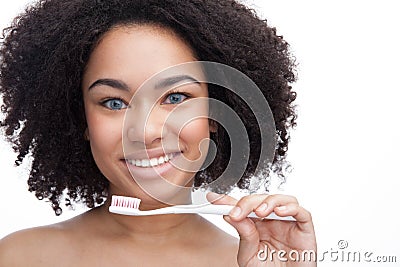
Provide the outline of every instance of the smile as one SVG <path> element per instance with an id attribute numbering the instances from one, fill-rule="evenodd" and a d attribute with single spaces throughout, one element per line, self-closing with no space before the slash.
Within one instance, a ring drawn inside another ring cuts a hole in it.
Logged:
<path id="1" fill-rule="evenodd" d="M 181 153 L 179 152 L 177 153 L 171 153 L 161 156 L 148 159 L 126 159 L 126 162 L 131 165 L 144 168 L 153 167 L 160 165 L 161 165 L 168 162 L 177 155 Z"/>

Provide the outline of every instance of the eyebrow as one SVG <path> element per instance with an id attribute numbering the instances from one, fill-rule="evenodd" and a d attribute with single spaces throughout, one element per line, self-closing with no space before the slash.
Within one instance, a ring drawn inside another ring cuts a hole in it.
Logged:
<path id="1" fill-rule="evenodd" d="M 190 81 L 194 83 L 200 84 L 200 82 L 191 76 L 187 75 L 179 75 L 175 76 L 169 77 L 162 79 L 163 80 L 157 82 L 154 88 L 157 89 L 168 87 L 176 84 L 183 81 Z M 90 90 L 95 87 L 98 86 L 103 85 L 112 87 L 118 89 L 128 91 L 130 90 L 128 85 L 122 81 L 121 80 L 111 79 L 101 79 L 97 80 L 89 86 L 88 90 Z"/>
<path id="2" fill-rule="evenodd" d="M 122 81 L 113 79 L 100 79 L 98 80 L 97 80 L 92 84 L 89 86 L 88 90 L 90 90 L 94 87 L 102 85 L 109 86 L 118 89 L 122 90 L 129 91 L 129 86 L 128 88 L 127 84 Z"/>
<path id="3" fill-rule="evenodd" d="M 200 82 L 191 76 L 187 75 L 179 75 L 175 76 L 169 77 L 163 79 L 160 81 L 155 85 L 155 89 L 166 88 L 164 87 L 169 87 L 183 81 L 190 81 L 194 83 L 200 84 Z"/>

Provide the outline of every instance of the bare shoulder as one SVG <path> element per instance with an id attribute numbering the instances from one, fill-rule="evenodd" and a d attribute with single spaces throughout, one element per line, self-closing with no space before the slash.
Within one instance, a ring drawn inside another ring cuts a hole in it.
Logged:
<path id="1" fill-rule="evenodd" d="M 32 228 L 18 231 L 0 239 L 0 266 L 33 266 L 31 267 L 39 266 L 43 267 L 48 266 L 62 266 L 61 262 L 68 262 L 68 258 L 76 252 L 78 243 L 77 232 L 79 231 L 75 225 L 76 218 L 52 225 L 51 225 Z"/>
<path id="2" fill-rule="evenodd" d="M 60 237 L 63 236 L 58 228 L 50 225 L 45 227 L 41 227 L 22 230 L 9 235 L 0 240 L 0 266 L 45 266 L 42 261 L 44 257 L 51 258 L 54 253 L 53 251 L 61 244 Z"/>
<path id="3" fill-rule="evenodd" d="M 237 256 L 239 245 L 239 241 L 237 238 L 230 235 L 224 232 L 223 231 L 220 235 L 216 237 L 216 240 L 219 240 L 219 242 L 215 242 L 218 244 L 214 251 L 215 255 L 213 256 L 220 261 L 222 267 L 223 266 L 237 266 Z"/>
<path id="4" fill-rule="evenodd" d="M 209 224 L 207 231 L 203 235 L 204 239 L 201 241 L 203 246 L 207 248 L 207 259 L 210 261 L 204 265 L 210 266 L 237 266 L 237 256 L 239 245 L 239 239 L 229 234 L 213 224 L 208 222 L 204 224 Z"/>

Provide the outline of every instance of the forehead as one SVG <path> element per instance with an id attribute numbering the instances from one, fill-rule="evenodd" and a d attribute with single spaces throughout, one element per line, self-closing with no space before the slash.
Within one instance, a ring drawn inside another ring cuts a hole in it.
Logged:
<path id="1" fill-rule="evenodd" d="M 138 88 L 146 79 L 159 72 L 169 67 L 187 62 L 196 61 L 196 57 L 192 48 L 179 36 L 172 30 L 151 25 L 131 25 L 116 27 L 105 33 L 93 51 L 89 59 L 83 78 L 83 89 L 97 79 L 106 78 L 120 79 L 126 82 L 130 88 Z"/>

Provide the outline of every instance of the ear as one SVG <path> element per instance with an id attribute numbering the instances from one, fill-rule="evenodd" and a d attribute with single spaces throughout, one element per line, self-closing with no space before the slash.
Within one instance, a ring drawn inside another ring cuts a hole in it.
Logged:
<path id="1" fill-rule="evenodd" d="M 210 132 L 215 133 L 217 132 L 218 126 L 216 122 L 214 120 L 210 119 L 209 120 L 209 126 Z"/>
<path id="2" fill-rule="evenodd" d="M 86 141 L 90 141 L 89 135 L 89 131 L 87 127 L 84 132 L 84 138 Z"/>

